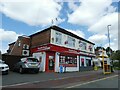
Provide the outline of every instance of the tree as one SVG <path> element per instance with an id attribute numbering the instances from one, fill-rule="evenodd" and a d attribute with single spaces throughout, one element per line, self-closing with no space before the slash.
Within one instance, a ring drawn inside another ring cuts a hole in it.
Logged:
<path id="1" fill-rule="evenodd" d="M 116 60 L 120 60 L 120 50 L 117 50 L 116 53 Z"/>
<path id="2" fill-rule="evenodd" d="M 112 52 L 111 59 L 114 60 L 120 60 L 120 50 L 115 51 L 113 54 Z"/>
<path id="3" fill-rule="evenodd" d="M 110 47 L 107 47 L 106 50 L 107 55 L 110 57 L 112 55 L 113 51 Z"/>
<path id="4" fill-rule="evenodd" d="M 116 66 L 120 67 L 120 50 L 115 51 L 113 54 L 112 52 L 111 59 L 114 60 L 119 60 L 118 64 L 117 62 L 116 65 Z"/>

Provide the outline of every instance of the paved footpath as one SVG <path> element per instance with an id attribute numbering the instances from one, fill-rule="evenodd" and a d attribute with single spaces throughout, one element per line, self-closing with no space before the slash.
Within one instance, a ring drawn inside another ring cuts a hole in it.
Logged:
<path id="1" fill-rule="evenodd" d="M 63 73 L 42 73 L 41 77 L 39 78 L 43 78 L 38 80 L 38 81 L 29 82 L 25 83 L 21 83 L 17 84 L 7 85 L 3 86 L 3 90 L 7 88 L 62 88 L 60 87 L 66 85 L 67 85 L 78 82 L 81 83 L 82 83 L 94 80 L 103 78 L 108 77 L 115 75 L 118 75 L 118 72 L 117 71 L 111 74 L 104 75 L 102 72 L 102 70 L 97 70 L 99 71 L 93 71 L 79 72 Z M 61 87 L 63 88 L 65 88 L 65 87 Z"/>

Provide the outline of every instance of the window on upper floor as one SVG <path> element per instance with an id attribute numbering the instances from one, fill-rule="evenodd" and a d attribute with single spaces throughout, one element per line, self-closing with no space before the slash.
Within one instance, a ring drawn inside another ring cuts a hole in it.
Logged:
<path id="1" fill-rule="evenodd" d="M 58 32 L 57 31 L 55 36 L 56 38 L 55 43 L 57 44 L 61 44 L 62 38 L 62 34 Z"/>
<path id="2" fill-rule="evenodd" d="M 68 46 L 73 47 L 75 47 L 75 39 L 69 36 L 68 37 Z"/>
<path id="3" fill-rule="evenodd" d="M 91 45 L 89 45 L 88 49 L 89 49 L 91 53 L 93 50 L 93 46 Z"/>
<path id="4" fill-rule="evenodd" d="M 82 50 L 86 50 L 87 48 L 87 44 L 84 42 L 82 42 Z"/>
<path id="5" fill-rule="evenodd" d="M 18 47 L 22 46 L 21 45 L 21 41 L 18 41 Z"/>

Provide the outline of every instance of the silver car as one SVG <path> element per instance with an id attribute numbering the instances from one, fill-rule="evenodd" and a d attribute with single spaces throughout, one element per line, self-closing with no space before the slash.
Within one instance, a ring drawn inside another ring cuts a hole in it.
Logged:
<path id="1" fill-rule="evenodd" d="M 38 73 L 39 72 L 40 62 L 39 63 L 38 59 L 31 57 L 27 57 L 25 58 L 21 58 L 21 60 L 17 63 L 14 65 L 13 71 L 17 71 L 22 74 L 27 71 Z"/>

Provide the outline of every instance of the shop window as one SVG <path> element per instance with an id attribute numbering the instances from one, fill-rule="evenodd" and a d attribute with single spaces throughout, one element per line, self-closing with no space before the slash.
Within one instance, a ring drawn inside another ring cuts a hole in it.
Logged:
<path id="1" fill-rule="evenodd" d="M 63 64 L 67 66 L 71 65 L 76 66 L 77 66 L 77 57 L 75 56 L 60 56 L 59 61 L 60 64 Z"/>
<path id="2" fill-rule="evenodd" d="M 91 60 L 90 59 L 86 59 L 86 64 L 87 66 L 91 66 Z"/>
<path id="3" fill-rule="evenodd" d="M 81 66 L 84 66 L 84 58 L 81 58 Z"/>
<path id="4" fill-rule="evenodd" d="M 68 37 L 68 46 L 73 47 L 75 47 L 75 39 L 69 36 Z"/>
<path id="5" fill-rule="evenodd" d="M 58 32 L 56 32 L 56 44 L 61 44 L 62 36 L 62 34 Z"/>
<path id="6" fill-rule="evenodd" d="M 61 63 L 59 64 L 65 64 L 65 56 L 60 56 L 59 62 Z"/>

